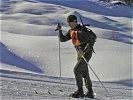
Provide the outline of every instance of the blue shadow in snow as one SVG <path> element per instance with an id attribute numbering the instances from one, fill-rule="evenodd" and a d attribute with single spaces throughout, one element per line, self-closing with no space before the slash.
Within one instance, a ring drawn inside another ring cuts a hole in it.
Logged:
<path id="1" fill-rule="evenodd" d="M 123 30 L 114 26 L 109 25 L 109 24 L 98 21 L 88 18 L 82 16 L 83 20 L 84 18 L 83 23 L 86 24 L 89 23 L 90 25 L 96 27 L 104 29 L 112 30 L 117 31 L 123 31 Z M 86 23 L 86 22 L 87 22 L 87 23 Z"/>
<path id="2" fill-rule="evenodd" d="M 116 41 L 118 41 L 129 44 L 133 45 L 133 40 L 132 42 L 133 38 L 132 36 L 129 36 L 125 34 L 118 33 L 114 35 L 116 36 L 114 37 Z"/>
<path id="3" fill-rule="evenodd" d="M 0 52 L 1 50 L 0 57 L 0 62 L 11 65 L 24 69 L 35 72 L 39 73 L 43 73 L 43 71 L 41 69 L 34 65 L 21 58 L 10 51 L 8 50 L 4 44 L 0 42 Z"/>
<path id="4" fill-rule="evenodd" d="M 112 83 L 124 85 L 129 87 L 133 87 L 133 79 L 129 79 L 125 80 L 123 80 L 111 82 L 108 83 Z"/>
<path id="5" fill-rule="evenodd" d="M 71 1 L 67 0 L 37 0 L 41 2 L 55 4 L 68 7 L 82 10 L 91 12 L 99 14 L 108 16 L 123 17 L 131 18 L 133 17 L 132 14 L 132 9 L 128 8 L 129 9 L 122 9 L 118 8 L 114 9 L 110 9 L 103 6 L 97 4 L 97 6 L 95 3 L 88 0 L 69 0 Z M 125 11 L 126 13 L 126 14 L 124 13 Z M 89 6 L 90 5 L 92 6 Z"/>

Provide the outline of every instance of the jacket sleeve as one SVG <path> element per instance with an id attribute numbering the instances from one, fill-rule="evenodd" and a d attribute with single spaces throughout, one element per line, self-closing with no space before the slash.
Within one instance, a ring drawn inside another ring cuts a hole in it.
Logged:
<path id="1" fill-rule="evenodd" d="M 70 40 L 71 39 L 70 34 L 70 29 L 64 36 L 62 32 L 63 31 L 59 31 L 59 35 L 58 35 L 60 42 L 64 42 Z"/>

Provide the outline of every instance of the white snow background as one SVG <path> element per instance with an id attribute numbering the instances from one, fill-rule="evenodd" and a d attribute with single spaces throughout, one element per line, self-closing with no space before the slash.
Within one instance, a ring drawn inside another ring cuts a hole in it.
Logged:
<path id="1" fill-rule="evenodd" d="M 1 0 L 1 39 L 0 46 L 1 50 L 0 57 L 1 65 L 0 69 L 1 75 L 1 82 L 0 86 L 1 90 L 1 100 L 28 100 L 32 99 L 37 100 L 45 100 L 50 99 L 57 100 L 72 99 L 67 96 L 71 93 L 76 90 L 76 86 L 74 76 L 73 69 L 76 63 L 76 52 L 71 42 L 71 41 L 66 42 L 61 44 L 61 79 L 60 77 L 59 54 L 59 49 L 58 32 L 54 31 L 58 22 L 62 25 L 62 29 L 65 34 L 69 28 L 69 27 L 66 21 L 67 16 L 71 14 L 75 14 L 78 18 L 79 25 L 81 22 L 79 18 L 80 15 L 85 25 L 86 24 L 90 24 L 92 26 L 88 27 L 95 32 L 98 37 L 97 41 L 94 47 L 96 54 L 93 54 L 93 56 L 89 63 L 101 80 L 105 85 L 110 94 L 110 97 L 105 96 L 107 93 L 101 85 L 91 70 L 89 70 L 91 78 L 93 82 L 93 86 L 94 90 L 97 94 L 97 99 L 106 100 L 122 99 L 126 99 L 131 100 L 132 99 L 133 82 L 132 67 L 132 47 L 133 43 L 132 36 L 132 14 L 133 12 L 131 8 L 124 6 L 120 6 L 96 0 Z"/>

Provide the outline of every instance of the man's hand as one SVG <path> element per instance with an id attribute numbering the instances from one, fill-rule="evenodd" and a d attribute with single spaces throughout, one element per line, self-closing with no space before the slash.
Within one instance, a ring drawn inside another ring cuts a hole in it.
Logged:
<path id="1" fill-rule="evenodd" d="M 56 30 L 60 31 L 61 30 L 61 26 L 60 23 L 58 23 L 56 28 L 55 31 L 58 31 Z"/>
<path id="2" fill-rule="evenodd" d="M 85 53 L 83 50 L 79 49 L 78 52 L 82 57 L 83 55 L 84 57 Z"/>

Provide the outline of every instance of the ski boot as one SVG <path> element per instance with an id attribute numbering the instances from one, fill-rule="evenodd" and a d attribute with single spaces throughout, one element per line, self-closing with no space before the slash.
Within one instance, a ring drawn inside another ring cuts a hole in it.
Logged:
<path id="1" fill-rule="evenodd" d="M 87 92 L 85 95 L 85 97 L 90 98 L 94 98 L 94 93 L 92 92 Z"/>
<path id="2" fill-rule="evenodd" d="M 78 90 L 71 94 L 70 97 L 75 98 L 83 98 L 84 96 L 84 94 L 83 89 L 79 89 L 81 90 Z"/>

